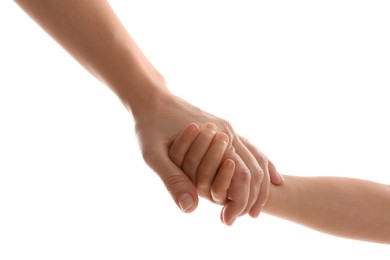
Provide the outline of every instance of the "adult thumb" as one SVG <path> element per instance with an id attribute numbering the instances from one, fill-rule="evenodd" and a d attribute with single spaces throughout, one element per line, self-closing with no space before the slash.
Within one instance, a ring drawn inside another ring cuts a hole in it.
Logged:
<path id="1" fill-rule="evenodd" d="M 182 211 L 186 213 L 190 213 L 194 211 L 197 207 L 198 203 L 198 196 L 196 188 L 189 177 L 177 166 L 171 161 L 168 156 L 164 157 L 158 156 L 153 159 L 149 158 L 145 160 L 153 170 L 158 174 L 177 205 Z"/>

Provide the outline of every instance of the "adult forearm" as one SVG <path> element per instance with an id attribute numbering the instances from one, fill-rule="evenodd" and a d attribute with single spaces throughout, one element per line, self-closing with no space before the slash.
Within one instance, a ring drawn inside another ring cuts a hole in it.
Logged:
<path id="1" fill-rule="evenodd" d="M 323 232 L 339 236 L 376 242 L 390 243 L 390 190 L 389 186 L 364 180 L 336 177 L 305 177 L 285 176 L 286 180 L 285 184 L 281 186 L 272 186 L 270 196 L 265 208 L 265 212 Z"/>
<path id="2" fill-rule="evenodd" d="M 108 2 L 104 0 L 68 0 L 64 1 L 44 0 L 15 0 L 19 5 L 44 29 L 72 55 L 75 59 L 96 77 L 111 88 L 131 111 L 136 115 L 140 112 L 145 113 L 147 108 L 147 104 L 152 104 L 153 100 L 163 93 L 166 93 L 164 79 L 146 58 L 135 43 L 111 8 Z"/>

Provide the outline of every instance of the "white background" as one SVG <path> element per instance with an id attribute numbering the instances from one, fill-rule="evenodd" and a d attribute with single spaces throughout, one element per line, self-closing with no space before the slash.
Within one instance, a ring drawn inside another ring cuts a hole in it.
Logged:
<path id="1" fill-rule="evenodd" d="M 264 214 L 257 219 L 242 216 L 231 229 L 219 222 L 220 207 L 201 199 L 198 211 L 188 215 L 180 212 L 156 175 L 143 162 L 133 130 L 132 118 L 111 91 L 91 76 L 11 1 L 0 1 L 0 259 L 234 259 L 331 259 L 352 258 L 389 259 L 390 246 L 337 238 Z M 362 178 L 390 184 L 389 88 L 390 84 L 390 7 L 387 1 L 300 1 L 158 1 L 110 1 L 132 36 L 150 60 L 164 75 L 172 92 L 207 111 L 230 121 L 238 132 L 249 139 L 272 159 L 281 173 L 297 175 L 335 175 Z"/>

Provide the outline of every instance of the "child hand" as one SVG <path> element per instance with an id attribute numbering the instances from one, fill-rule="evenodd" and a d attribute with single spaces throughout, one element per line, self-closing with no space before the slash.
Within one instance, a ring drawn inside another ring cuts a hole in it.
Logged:
<path id="1" fill-rule="evenodd" d="M 200 128 L 195 124 L 188 125 L 176 139 L 170 149 L 170 156 L 172 161 L 181 168 L 191 179 L 196 186 L 199 194 L 203 197 L 218 204 L 225 205 L 221 215 L 222 221 L 226 224 L 231 225 L 235 219 L 231 209 L 233 203 L 232 198 L 239 201 L 248 195 L 249 183 L 247 179 L 243 178 L 233 178 L 235 164 L 233 160 L 225 159 L 229 141 L 228 136 L 221 132 L 217 133 L 215 125 L 208 122 Z M 284 183 L 271 162 L 268 164 L 270 175 L 266 174 L 256 189 L 264 191 L 259 195 L 256 202 L 249 212 L 252 217 L 256 217 L 260 212 L 267 199 L 270 180 L 277 185 Z M 243 139 L 249 149 L 256 149 L 256 155 L 261 153 L 247 141 Z M 235 188 L 229 185 L 235 180 Z"/>

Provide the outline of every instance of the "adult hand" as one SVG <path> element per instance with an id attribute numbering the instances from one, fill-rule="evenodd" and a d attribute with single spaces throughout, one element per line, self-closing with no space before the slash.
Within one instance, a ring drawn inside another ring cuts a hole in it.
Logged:
<path id="1" fill-rule="evenodd" d="M 93 75 L 113 91 L 134 116 L 137 133 L 145 160 L 152 169 L 157 172 L 180 207 L 186 212 L 192 212 L 196 207 L 198 198 L 195 187 L 181 169 L 175 165 L 169 158 L 168 153 L 170 145 L 179 133 L 188 123 L 193 122 L 201 125 L 206 122 L 213 122 L 219 130 L 227 134 L 230 140 L 228 155 L 236 163 L 236 169 L 233 180 L 233 187 L 230 193 L 231 200 L 226 208 L 232 219 L 247 212 L 255 206 L 251 214 L 255 215 L 263 197 L 263 191 L 256 188 L 268 171 L 265 158 L 252 152 L 234 131 L 228 122 L 202 111 L 169 93 L 166 88 L 165 81 L 161 79 L 160 74 L 148 60 L 133 40 L 111 7 L 108 1 L 82 1 L 78 0 L 58 1 L 36 1 L 18 0 L 17 3 L 47 32 L 83 66 Z M 244 199 L 239 199 L 236 194 L 244 194 Z M 257 163 L 258 156 L 262 158 L 261 163 Z"/>
<path id="2" fill-rule="evenodd" d="M 228 121 L 210 114 L 173 95 L 166 88 L 159 94 L 157 99 L 151 100 L 150 104 L 145 105 L 145 109 L 138 111 L 134 116 L 136 127 L 136 132 L 145 162 L 159 175 L 178 206 L 185 212 L 191 212 L 196 209 L 198 203 L 197 188 L 201 196 L 214 202 L 219 203 L 212 198 L 209 191 L 208 183 L 197 183 L 198 188 L 182 170 L 183 165 L 176 165 L 172 162 L 177 160 L 169 158 L 169 148 L 180 132 L 190 123 L 201 125 L 207 122 L 211 122 L 215 125 L 216 129 L 209 128 L 211 132 L 218 130 L 225 133 L 229 138 L 229 143 L 225 153 L 225 159 L 232 159 L 235 164 L 235 171 L 224 212 L 226 224 L 231 225 L 238 216 L 248 213 L 254 217 L 258 215 L 268 196 L 270 174 L 276 185 L 282 183 L 274 167 L 269 167 L 268 159 L 251 146 L 249 142 L 238 135 Z M 190 176 L 199 171 L 204 171 L 199 175 L 207 175 L 208 168 L 197 169 L 200 158 L 193 158 L 192 162 L 187 163 L 185 170 Z"/>

